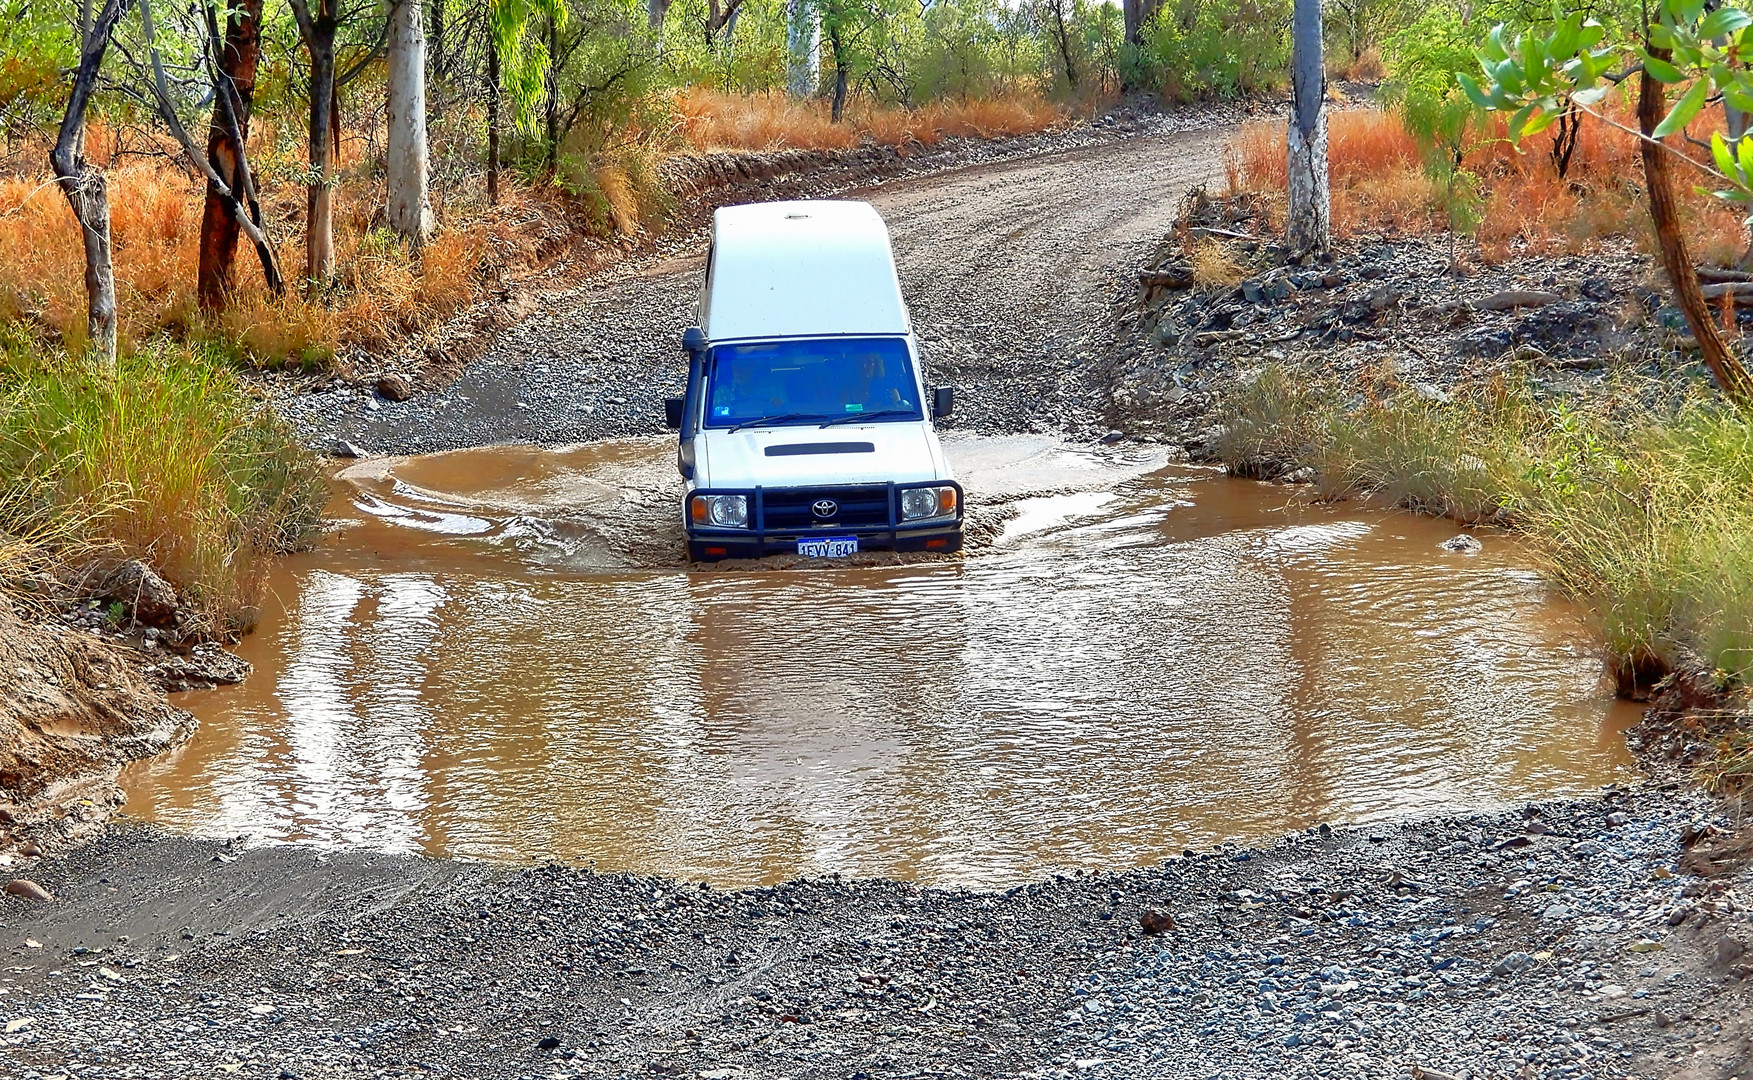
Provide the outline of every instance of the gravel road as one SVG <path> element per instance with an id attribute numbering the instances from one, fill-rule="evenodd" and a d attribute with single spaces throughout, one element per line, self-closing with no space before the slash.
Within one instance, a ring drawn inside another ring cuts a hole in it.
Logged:
<path id="1" fill-rule="evenodd" d="M 1753 1064 L 1744 960 L 1746 870 L 1703 879 L 1687 874 L 1680 837 L 1712 812 L 1700 799 L 1646 789 L 1492 815 L 1299 833 L 1254 851 L 1229 847 L 1114 875 L 1060 877 L 994 894 L 917 888 L 906 883 L 821 879 L 732 893 L 671 881 L 551 865 L 522 871 L 410 857 L 279 847 L 243 850 L 127 826 L 39 872 L 55 903 L 0 897 L 0 1074 L 21 1077 L 349 1076 L 823 1078 L 950 1076 L 1235 1077 L 1440 1077 L 1730 1077 Z M 1173 922 L 1156 937 L 1140 930 L 1146 911 Z"/>
<path id="2" fill-rule="evenodd" d="M 889 182 L 846 195 L 871 200 L 891 225 L 901 278 L 932 380 L 962 387 L 953 426 L 988 433 L 1043 431 L 1087 432 L 1098 420 L 1101 386 L 1092 360 L 1106 352 L 1107 314 L 1121 275 L 1130 272 L 1172 223 L 1179 199 L 1189 186 L 1223 179 L 1218 147 L 1229 126 L 1151 134 L 1147 133 L 1067 150 Z M 449 388 L 397 404 L 345 386 L 281 399 L 280 407 L 311 445 L 327 448 L 343 438 L 372 453 L 416 453 L 512 441 L 558 444 L 662 431 L 661 398 L 683 389 L 679 336 L 690 321 L 703 267 L 703 239 L 632 264 L 572 294 L 550 298 L 546 308 L 507 332 Z"/>

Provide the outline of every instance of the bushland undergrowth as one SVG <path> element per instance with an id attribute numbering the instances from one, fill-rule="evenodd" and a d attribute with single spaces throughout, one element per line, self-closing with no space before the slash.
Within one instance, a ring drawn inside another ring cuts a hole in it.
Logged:
<path id="1" fill-rule="evenodd" d="M 842 124 L 829 121 L 826 104 L 774 94 L 734 95 L 697 90 L 680 93 L 651 140 L 562 156 L 553 181 L 503 178 L 499 205 L 488 205 L 482 176 L 463 177 L 444 194 L 445 229 L 416 252 L 403 245 L 376 220 L 383 198 L 381 176 L 357 146 L 344 144 L 336 217 L 337 279 L 314 295 L 296 288 L 275 299 L 252 258 L 239 258 L 236 287 L 224 311 L 202 312 L 196 298 L 202 188 L 172 158 L 133 151 L 111 158 L 122 143 L 99 126 L 88 139 L 93 159 L 108 165 L 121 335 L 137 349 L 160 337 L 228 356 L 244 366 L 325 369 L 343 352 L 382 354 L 407 336 L 454 316 L 512 274 L 585 237 L 624 239 L 661 232 L 675 202 L 661 187 L 658 165 L 665 155 L 722 150 L 837 149 L 865 144 L 929 146 L 954 136 L 1001 137 L 1043 130 L 1064 121 L 1068 112 L 1036 95 L 938 102 L 914 109 L 856 101 Z M 45 341 L 83 352 L 86 308 L 80 239 L 63 199 L 44 174 L 0 177 L 0 318 L 21 323 Z M 296 149 L 284 145 L 287 127 L 263 116 L 253 137 L 267 212 L 282 266 L 303 266 L 302 219 L 304 195 Z"/>
<path id="2" fill-rule="evenodd" d="M 113 371 L 62 350 L 44 351 L 27 329 L 14 322 L 0 324 L 0 546 L 0 579 L 51 564 L 100 557 L 141 558 L 167 578 L 210 631 L 239 631 L 253 623 L 268 557 L 304 544 L 316 528 L 326 491 L 321 471 L 271 409 L 245 392 L 224 358 L 163 344 L 123 351 Z"/>
<path id="3" fill-rule="evenodd" d="M 1441 119 L 1421 116 L 1416 102 L 1389 109 L 1336 110 L 1328 118 L 1333 232 L 1338 239 L 1452 233 L 1471 238 L 1480 259 L 1497 264 L 1517 255 L 1584 254 L 1606 239 L 1629 237 L 1647 251 L 1654 247 L 1648 215 L 1643 206 L 1642 175 L 1635 136 L 1584 116 L 1573 151 L 1562 174 L 1554 157 L 1532 139 L 1520 153 L 1504 139 L 1502 119 L 1463 116 L 1446 132 Z M 1228 148 L 1226 162 L 1231 190 L 1259 195 L 1270 214 L 1274 231 L 1282 231 L 1287 165 L 1284 124 L 1260 120 L 1246 124 Z M 1680 193 L 1695 256 L 1720 265 L 1734 264 L 1748 249 L 1748 230 L 1730 205 L 1692 184 Z M 1618 108 L 1635 125 L 1622 103 Z"/>
<path id="4" fill-rule="evenodd" d="M 1502 378 L 1439 403 L 1399 390 L 1389 381 L 1360 389 L 1320 383 L 1273 365 L 1230 397 L 1215 450 L 1230 470 L 1245 475 L 1278 475 L 1295 466 L 1312 466 L 1322 498 L 1372 497 L 1411 510 L 1514 529 L 1529 539 L 1551 581 L 1587 609 L 1609 653 L 1610 667 L 1622 694 L 1641 694 L 1671 670 L 1705 678 L 1721 692 L 1744 692 L 1753 682 L 1753 422 L 1716 396 L 1674 394 L 1644 380 L 1623 377 L 1590 403 L 1542 401 L 1521 381 Z M 1717 763 L 1718 775 L 1732 776 L 1739 755 L 1753 754 L 1753 740 L 1742 737 L 1740 749 Z M 1753 774 L 1753 757 L 1738 763 Z"/>

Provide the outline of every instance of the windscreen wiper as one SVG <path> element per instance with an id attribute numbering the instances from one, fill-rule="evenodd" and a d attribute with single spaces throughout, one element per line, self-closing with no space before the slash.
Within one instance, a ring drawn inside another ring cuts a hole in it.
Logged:
<path id="1" fill-rule="evenodd" d="M 919 410 L 915 409 L 889 408 L 866 413 L 857 413 L 829 419 L 821 424 L 820 428 L 891 416 L 903 416 L 915 419 L 919 418 Z"/>
<path id="2" fill-rule="evenodd" d="M 786 413 L 766 416 L 739 423 L 729 429 L 730 434 L 744 429 L 790 421 L 822 419 L 819 414 L 801 413 Z"/>

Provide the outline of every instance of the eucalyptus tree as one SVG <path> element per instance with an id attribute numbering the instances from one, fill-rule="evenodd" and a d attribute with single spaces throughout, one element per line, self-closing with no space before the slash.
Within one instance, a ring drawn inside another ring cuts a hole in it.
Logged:
<path id="1" fill-rule="evenodd" d="M 386 220 L 391 230 L 417 247 L 429 239 L 436 226 L 429 195 L 429 153 L 427 141 L 425 40 L 422 7 L 419 0 L 388 0 L 386 140 L 385 172 L 386 186 Z"/>
<path id="2" fill-rule="evenodd" d="M 1327 124 L 1324 107 L 1325 86 L 1322 47 L 1322 21 L 1321 0 L 1294 0 L 1292 34 L 1291 110 L 1287 134 L 1288 178 L 1287 246 L 1293 259 L 1327 251 L 1330 246 L 1330 202 Z"/>
<path id="3" fill-rule="evenodd" d="M 85 119 L 112 37 L 132 0 L 104 0 L 94 19 L 89 18 L 89 7 L 81 20 L 79 58 L 55 144 L 49 155 L 50 164 L 81 231 L 85 266 L 84 279 L 88 304 L 87 330 L 91 344 L 106 365 L 113 367 L 116 360 L 117 316 L 107 184 L 103 171 L 90 163 L 84 155 Z"/>
<path id="4" fill-rule="evenodd" d="M 132 86 L 123 87 L 158 116 L 197 173 L 205 176 L 209 191 L 256 250 L 268 289 L 277 296 L 284 292 L 284 280 L 267 229 L 254 178 L 245 151 L 247 140 L 242 124 L 243 104 L 236 88 L 222 73 L 218 56 L 224 44 L 212 8 L 197 0 L 191 8 L 174 7 L 173 14 L 181 21 L 161 35 L 151 0 L 137 0 L 147 59 L 144 92 Z M 214 99 L 213 119 L 231 148 L 224 162 L 231 171 L 222 175 L 212 158 L 194 141 L 181 115 L 188 102 L 190 85 L 199 82 Z M 186 50 L 192 45 L 196 55 L 180 66 L 178 86 L 174 90 L 164 52 L 167 45 Z M 220 283 L 230 276 L 228 264 Z"/>
<path id="5" fill-rule="evenodd" d="M 263 0 L 219 0 L 224 14 L 222 29 L 214 5 L 202 3 L 201 12 L 212 57 L 214 100 L 206 153 L 210 167 L 234 191 L 245 190 L 246 151 L 260 52 Z M 198 250 L 197 295 L 199 305 L 208 312 L 222 308 L 232 287 L 240 229 L 237 216 L 217 186 L 210 180 L 205 192 Z"/>

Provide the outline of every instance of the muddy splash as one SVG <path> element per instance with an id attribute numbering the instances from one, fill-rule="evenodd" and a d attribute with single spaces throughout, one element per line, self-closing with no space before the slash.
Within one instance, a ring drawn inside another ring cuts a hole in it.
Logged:
<path id="1" fill-rule="evenodd" d="M 1320 821 L 1367 820 L 1584 791 L 1628 774 L 1620 732 L 1635 715 L 1613 701 L 1576 613 L 1551 597 L 1509 541 L 1491 537 L 1476 556 L 1439 549 L 1452 526 L 1356 505 L 1308 506 L 1291 490 L 1167 464 L 1154 453 L 1071 450 L 1037 438 L 946 442 L 982 519 L 983 545 L 964 558 L 909 564 L 706 572 L 681 570 L 671 443 L 640 439 L 564 450 L 500 448 L 368 463 L 343 474 L 336 512 L 349 523 L 277 580 L 278 604 L 242 650 L 258 672 L 245 686 L 179 696 L 204 726 L 185 750 L 130 774 L 128 812 L 196 833 L 379 847 L 506 861 L 551 857 L 735 885 L 831 872 L 972 885 L 1005 884 L 1057 869 L 1141 864 L 1225 838 L 1256 839 Z"/>

